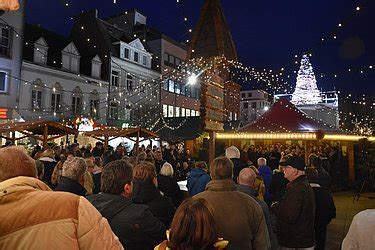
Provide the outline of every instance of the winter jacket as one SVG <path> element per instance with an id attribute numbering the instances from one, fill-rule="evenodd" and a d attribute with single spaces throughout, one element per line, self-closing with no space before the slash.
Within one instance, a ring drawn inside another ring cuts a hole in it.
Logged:
<path id="1" fill-rule="evenodd" d="M 174 214 L 176 210 L 170 198 L 167 197 L 160 194 L 160 192 L 151 180 L 144 181 L 140 180 L 133 180 L 133 196 L 132 198 L 135 204 L 144 204 L 149 206 L 150 210 L 154 216 L 160 220 L 168 228 L 173 218 Z"/>
<path id="2" fill-rule="evenodd" d="M 211 179 L 207 172 L 202 169 L 198 168 L 193 168 L 191 171 L 191 172 L 187 179 L 187 187 L 190 195 L 193 196 L 205 190 L 207 184 Z"/>
<path id="3" fill-rule="evenodd" d="M 302 175 L 293 181 L 289 183 L 285 194 L 281 201 L 272 205 L 271 210 L 276 215 L 277 221 L 277 233 L 279 245 L 284 247 L 293 248 L 307 248 L 315 246 L 315 232 L 314 228 L 315 206 L 314 193 L 307 180 L 306 176 Z"/>
<path id="4" fill-rule="evenodd" d="M 244 168 L 248 167 L 246 163 L 247 162 L 245 162 L 240 159 L 236 158 L 232 158 L 229 160 L 231 160 L 234 166 L 233 171 L 233 180 L 236 184 L 237 182 L 237 178 L 239 175 L 240 171 Z"/>
<path id="5" fill-rule="evenodd" d="M 61 177 L 60 181 L 54 191 L 60 191 L 72 193 L 81 196 L 85 196 L 86 192 L 87 192 L 86 190 L 81 184 L 66 177 Z"/>
<path id="6" fill-rule="evenodd" d="M 265 200 L 271 200 L 271 196 L 269 192 L 270 184 L 271 186 L 272 176 L 272 171 L 270 167 L 266 166 L 262 166 L 258 168 L 259 174 L 262 178 L 265 186 L 264 199 Z"/>
<path id="7" fill-rule="evenodd" d="M 175 207 L 179 206 L 183 198 L 183 194 L 179 187 L 176 180 L 172 177 L 160 175 L 157 176 L 158 184 L 158 188 L 163 194 L 171 199 Z"/>
<path id="8" fill-rule="evenodd" d="M 275 172 L 272 177 L 270 186 L 269 188 L 269 192 L 273 201 L 280 201 L 284 195 L 285 194 L 286 186 L 288 182 L 288 181 L 284 176 L 283 172 L 280 172 L 275 170 Z"/>
<path id="9" fill-rule="evenodd" d="M 374 249 L 375 243 L 375 236 L 374 238 L 375 230 L 375 209 L 369 209 L 360 212 L 354 216 L 348 232 L 342 243 L 342 250 L 369 250 Z"/>
<path id="10" fill-rule="evenodd" d="M 89 196 L 88 199 L 108 221 L 113 231 L 119 238 L 126 250 L 136 250 L 151 249 L 156 244 L 164 240 L 165 238 L 164 231 L 165 233 L 165 227 L 160 221 L 153 216 L 147 206 L 143 205 L 134 204 L 132 200 L 119 195 L 102 193 Z"/>
<path id="11" fill-rule="evenodd" d="M 27 177 L 17 177 L 0 182 L 0 249 L 123 249 L 118 239 L 112 231 L 106 219 L 102 217 L 98 211 L 84 198 L 70 193 L 60 192 L 52 192 L 47 185 L 35 178 Z"/>
<path id="12" fill-rule="evenodd" d="M 315 218 L 314 225 L 315 229 L 316 245 L 316 250 L 324 250 L 326 238 L 326 233 L 328 224 L 330 223 L 332 219 L 336 217 L 336 210 L 335 205 L 333 199 L 331 195 L 327 190 L 323 188 L 318 184 L 314 183 L 309 183 L 314 192 L 315 200 Z"/>
<path id="13" fill-rule="evenodd" d="M 267 204 L 263 201 L 257 198 L 258 194 L 257 191 L 250 187 L 245 185 L 239 185 L 239 184 L 235 186 L 237 190 L 246 194 L 253 198 L 261 207 L 262 208 L 267 226 L 268 231 L 271 244 L 271 249 L 276 250 L 278 249 L 278 245 L 276 236 L 273 230 L 274 226 L 275 227 L 272 223 L 271 216 Z"/>
<path id="14" fill-rule="evenodd" d="M 228 249 L 270 249 L 270 242 L 267 227 L 262 209 L 257 202 L 246 194 L 236 191 L 236 185 L 232 180 L 228 179 L 223 180 L 213 180 L 208 183 L 205 191 L 194 196 L 193 199 L 203 198 L 209 203 L 212 208 L 219 236 L 229 241 Z"/>
<path id="15" fill-rule="evenodd" d="M 322 167 L 318 169 L 317 168 L 318 174 L 318 184 L 323 188 L 327 190 L 331 190 L 331 185 L 332 179 L 327 171 Z"/>
<path id="16" fill-rule="evenodd" d="M 49 157 L 41 157 L 39 160 L 43 162 L 44 166 L 44 173 L 42 181 L 46 183 L 50 188 L 51 188 L 55 187 L 52 185 L 52 175 L 55 167 L 57 163 L 55 160 Z"/>

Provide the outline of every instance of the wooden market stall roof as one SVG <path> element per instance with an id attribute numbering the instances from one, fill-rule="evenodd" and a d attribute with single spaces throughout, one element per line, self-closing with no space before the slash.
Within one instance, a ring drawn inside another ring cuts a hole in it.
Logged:
<path id="1" fill-rule="evenodd" d="M 0 124 L 0 137 L 12 141 L 13 143 L 17 140 L 23 139 L 29 137 L 43 142 L 43 147 L 46 147 L 49 140 L 50 141 L 56 139 L 63 136 L 72 134 L 76 134 L 77 131 L 69 127 L 57 122 L 51 121 L 28 121 L 24 122 L 15 122 Z M 24 136 L 16 138 L 15 136 L 15 132 L 18 132 L 24 135 Z"/>

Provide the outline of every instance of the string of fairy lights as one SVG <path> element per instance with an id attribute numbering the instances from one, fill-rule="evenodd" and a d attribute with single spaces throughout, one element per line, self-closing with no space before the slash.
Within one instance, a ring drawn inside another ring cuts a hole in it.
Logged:
<path id="1" fill-rule="evenodd" d="M 148 104 L 153 104 L 160 105 L 161 97 L 159 101 L 153 90 L 163 84 L 166 79 L 171 79 L 181 82 L 186 82 L 189 74 L 199 72 L 203 69 L 209 70 L 213 68 L 212 62 L 203 58 L 195 58 L 182 63 L 178 68 L 168 72 L 164 69 L 161 70 L 167 73 L 162 76 L 152 79 L 145 79 L 129 71 L 117 64 L 124 73 L 133 77 L 133 79 L 138 81 L 139 85 L 133 89 L 133 94 L 124 94 L 129 90 L 124 86 L 109 86 L 110 83 L 103 81 L 96 81 L 77 73 L 76 76 L 80 78 L 87 84 L 92 84 L 104 89 L 110 87 L 111 91 L 98 92 L 99 96 L 106 96 L 97 100 L 101 103 L 108 103 L 105 107 L 100 108 L 98 112 L 105 109 L 108 110 L 108 105 L 111 101 L 116 102 L 120 105 L 122 103 L 128 103 L 133 108 L 145 106 Z M 274 92 L 288 92 L 292 86 L 290 82 L 291 74 L 286 74 L 284 68 L 277 70 L 264 69 L 260 70 L 253 67 L 249 67 L 232 60 L 228 60 L 223 56 L 214 58 L 216 62 L 215 66 L 220 65 L 221 70 L 225 71 L 234 78 L 244 82 L 249 82 L 253 80 L 259 83 L 263 83 L 265 89 L 270 89 Z M 173 130 L 180 128 L 186 121 L 186 119 L 176 126 L 170 126 L 163 116 L 162 111 L 156 113 L 150 109 L 144 113 L 143 117 L 148 125 L 147 127 L 153 127 L 161 120 L 166 128 Z M 374 69 L 374 64 L 357 68 L 352 67 L 340 72 L 321 72 L 316 75 L 319 77 L 332 77 L 337 78 L 344 73 L 357 73 L 364 74 Z M 338 40 L 338 34 L 341 28 L 345 27 L 354 16 L 349 19 L 345 19 L 340 22 L 334 35 L 329 35 L 322 37 L 321 42 L 326 42 L 331 39 Z M 57 91 L 69 93 L 74 93 L 76 92 L 62 89 L 56 91 L 55 87 L 44 84 L 42 87 L 53 92 Z M 44 109 L 45 114 L 38 114 L 34 116 L 40 119 L 45 115 L 52 115 L 50 110 Z M 145 87 L 153 94 L 141 98 L 142 92 Z M 18 78 L 18 80 L 26 85 L 28 84 L 32 85 L 34 83 Z M 184 11 L 183 20 L 187 23 L 190 19 Z M 239 102 L 240 97 L 236 95 L 232 95 L 234 102 Z M 359 105 L 366 105 L 367 101 L 358 101 Z M 63 0 L 65 7 L 70 7 L 70 3 Z M 293 59 L 297 65 L 298 55 L 294 55 Z M 203 75 L 201 81 L 209 80 L 206 75 Z M 361 10 L 361 6 L 355 7 L 355 13 Z M 350 117 L 343 117 L 342 120 L 350 120 L 355 114 Z M 189 28 L 185 34 L 191 34 L 193 29 Z M 176 0 L 179 5 L 183 7 L 183 1 Z M 87 94 L 92 94 L 92 91 L 88 92 L 81 92 L 82 95 Z M 34 46 L 30 42 L 26 41 L 25 45 Z M 135 100 L 129 101 L 133 97 L 140 97 Z M 365 119 L 374 122 L 374 118 Z M 21 36 L 16 32 L 16 37 L 21 38 Z M 60 116 L 64 116 L 64 111 L 62 111 Z M 168 92 L 164 98 L 172 93 Z M 92 43 L 89 37 L 87 42 Z M 345 114 L 342 110 L 339 114 Z M 106 118 L 104 115 L 99 118 Z M 187 96 L 184 101 L 188 101 Z M 55 116 L 57 112 L 52 112 Z M 116 0 L 112 3 L 117 4 Z M 188 44 L 189 39 L 185 40 Z M 60 68 L 64 70 L 69 70 L 64 68 Z M 69 106 L 64 108 L 68 110 Z M 116 64 L 112 59 L 112 63 Z M 0 21 L 5 21 L 0 18 Z"/>

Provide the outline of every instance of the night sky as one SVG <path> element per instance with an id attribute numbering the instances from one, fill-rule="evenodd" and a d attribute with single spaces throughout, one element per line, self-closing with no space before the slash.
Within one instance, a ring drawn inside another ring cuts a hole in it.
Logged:
<path id="1" fill-rule="evenodd" d="M 375 1 L 333 0 L 290 0 L 286 1 L 222 0 L 222 5 L 238 51 L 240 61 L 245 65 L 259 69 L 263 68 L 277 70 L 285 68 L 286 75 L 291 75 L 291 83 L 295 84 L 296 75 L 293 71 L 298 70 L 299 64 L 294 63 L 296 54 L 300 57 L 305 50 L 313 53 L 311 60 L 318 82 L 318 88 L 325 90 L 337 90 L 358 95 L 363 94 L 375 96 Z M 188 29 L 194 27 L 204 0 L 180 0 L 180 4 L 173 0 L 117 0 L 117 4 L 113 4 L 113 0 L 74 0 L 69 1 L 59 0 L 27 0 L 26 19 L 28 23 L 39 24 L 48 29 L 64 35 L 68 35 L 73 22 L 70 18 L 85 10 L 97 8 L 101 19 L 133 8 L 137 9 L 148 17 L 148 25 L 156 28 L 171 37 L 179 41 L 190 39 Z M 357 6 L 361 7 L 361 11 L 355 11 Z M 337 40 L 333 39 L 333 34 L 337 34 Z M 188 22 L 184 21 L 184 16 L 188 17 Z M 64 6 L 67 1 L 70 7 Z M 373 65 L 373 69 L 369 69 L 369 65 Z M 342 22 L 342 28 L 337 26 Z M 324 36 L 325 42 L 320 41 Z M 347 72 L 350 67 L 352 72 Z M 362 75 L 359 70 L 364 70 Z M 323 73 L 325 77 L 319 77 Z"/>

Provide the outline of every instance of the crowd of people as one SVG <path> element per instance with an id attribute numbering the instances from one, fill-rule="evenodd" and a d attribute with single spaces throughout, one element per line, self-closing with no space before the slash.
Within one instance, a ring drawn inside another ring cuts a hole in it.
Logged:
<path id="1" fill-rule="evenodd" d="M 126 148 L 120 145 L 115 149 L 106 147 L 99 141 L 94 147 L 88 145 L 81 147 L 76 143 L 67 148 L 56 146 L 46 150 L 36 147 L 30 155 L 21 147 L 10 146 L 0 149 L 0 247 L 6 249 L 21 248 L 144 249 L 325 249 L 327 226 L 336 215 L 336 209 L 330 192 L 332 183 L 330 173 L 334 155 L 328 148 L 317 148 L 311 152 L 307 166 L 301 156 L 305 150 L 301 147 L 276 145 L 264 146 L 246 146 L 240 150 L 234 146 L 226 148 L 224 155 L 213 160 L 209 165 L 205 162 L 193 160 L 189 150 L 183 150 L 175 146 L 165 147 L 143 147 L 126 152 Z M 187 194 L 180 190 L 179 180 L 187 180 Z"/>

